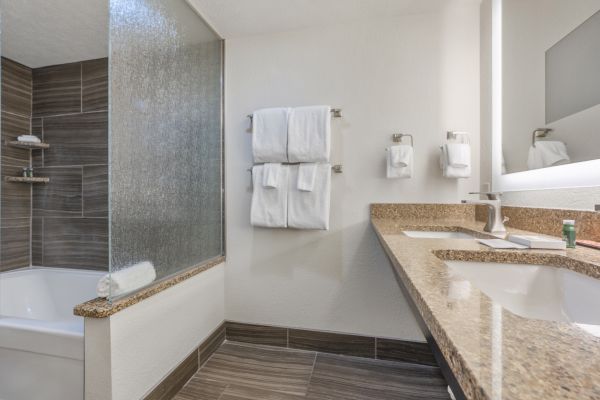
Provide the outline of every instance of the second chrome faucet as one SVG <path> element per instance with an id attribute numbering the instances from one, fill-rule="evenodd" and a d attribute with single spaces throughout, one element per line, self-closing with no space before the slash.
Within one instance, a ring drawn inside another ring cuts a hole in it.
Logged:
<path id="1" fill-rule="evenodd" d="M 488 215 L 487 222 L 484 228 L 484 231 L 494 234 L 505 234 L 506 230 L 504 222 L 508 221 L 508 218 L 503 218 L 501 212 L 501 202 L 500 198 L 503 193 L 497 192 L 471 192 L 468 194 L 482 194 L 487 196 L 487 200 L 462 200 L 462 203 L 469 204 L 486 205 L 488 208 Z"/>

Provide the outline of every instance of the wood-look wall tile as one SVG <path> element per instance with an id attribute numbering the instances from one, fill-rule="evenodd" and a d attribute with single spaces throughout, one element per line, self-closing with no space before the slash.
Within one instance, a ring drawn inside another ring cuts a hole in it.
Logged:
<path id="1" fill-rule="evenodd" d="M 39 117 L 75 113 L 81 112 L 81 63 L 77 62 L 75 63 L 63 64 L 33 69 L 33 108 L 32 113 L 33 117 Z"/>
<path id="2" fill-rule="evenodd" d="M 32 217 L 31 236 L 31 261 L 32 265 L 37 266 L 43 266 L 43 224 L 44 218 L 40 217 Z"/>
<path id="3" fill-rule="evenodd" d="M 1 65 L 2 71 L 1 110 L 23 116 L 31 116 L 32 90 L 32 70 L 25 66 L 14 61 L 2 57 Z"/>
<path id="4" fill-rule="evenodd" d="M 108 164 L 108 112 L 89 113 L 43 118 L 44 141 L 50 144 L 50 148 L 44 151 L 44 167 L 59 166 L 88 165 L 95 165 Z"/>
<path id="5" fill-rule="evenodd" d="M 226 336 L 225 329 L 225 323 L 220 326 L 199 346 L 198 351 L 199 365 L 202 366 L 210 357 L 221 345 L 225 340 Z"/>
<path id="6" fill-rule="evenodd" d="M 32 194 L 33 216 L 41 217 L 44 216 L 56 217 L 63 216 L 82 216 L 82 167 L 52 167 L 50 168 L 39 168 L 35 170 L 35 175 L 41 177 L 49 177 L 51 181 L 47 184 L 34 185 Z"/>
<path id="7" fill-rule="evenodd" d="M 448 400 L 447 384 L 442 375 L 439 368 L 427 366 L 401 363 L 393 363 L 382 361 L 347 357 L 325 354 L 318 354 L 308 391 L 307 400 L 345 400 L 349 399 L 372 400 L 400 399 L 423 400 Z"/>
<path id="8" fill-rule="evenodd" d="M 24 167 L 29 165 L 30 155 L 30 150 L 10 146 L 5 142 L 17 140 L 17 137 L 21 135 L 25 135 L 30 133 L 30 118 L 26 116 L 22 116 L 5 112 L 1 112 L 1 117 L 1 160 L 2 164 Z"/>
<path id="9" fill-rule="evenodd" d="M 29 247 L 30 239 L 30 225 L 29 218 L 1 218 L 0 223 L 0 271 L 5 271 L 22 267 L 26 267 L 30 265 L 30 251 Z"/>
<path id="10" fill-rule="evenodd" d="M 186 384 L 191 377 L 195 374 L 198 369 L 198 360 L 197 353 L 193 352 L 180 364 L 148 395 L 143 400 L 171 400 Z"/>
<path id="11" fill-rule="evenodd" d="M 31 215 L 31 185 L 29 184 L 10 182 L 6 182 L 4 178 L 10 176 L 22 176 L 22 167 L 3 165 L 0 167 L 1 171 L 1 207 L 1 218 L 29 218 Z"/>
<path id="12" fill-rule="evenodd" d="M 37 136 L 44 142 L 43 133 L 43 118 L 31 118 L 31 134 Z M 35 150 L 31 152 L 32 164 L 33 168 L 43 167 L 43 158 L 44 150 Z"/>
<path id="13" fill-rule="evenodd" d="M 383 339 L 377 338 L 377 358 L 384 360 L 405 362 L 425 365 L 436 366 L 438 365 L 429 344 L 424 342 L 414 342 L 389 339 Z"/>
<path id="14" fill-rule="evenodd" d="M 44 218 L 43 235 L 44 266 L 63 267 L 71 267 L 87 269 L 107 270 L 108 266 L 108 219 L 102 218 L 60 218 Z"/>
<path id="15" fill-rule="evenodd" d="M 100 166 L 83 166 L 83 215 L 86 217 L 108 217 L 108 165 L 104 165 Z"/>
<path id="16" fill-rule="evenodd" d="M 108 58 L 101 58 L 103 59 L 91 60 L 82 62 L 82 112 L 104 110 L 108 110 Z"/>
<path id="17" fill-rule="evenodd" d="M 287 345 L 287 329 L 285 328 L 249 324 L 232 322 L 227 322 L 226 327 L 226 333 L 227 339 L 232 341 L 266 345 L 286 347 Z"/>
<path id="18" fill-rule="evenodd" d="M 289 347 L 293 348 L 317 351 L 361 357 L 375 358 L 375 339 L 371 337 L 325 332 L 295 329 L 289 329 Z"/>

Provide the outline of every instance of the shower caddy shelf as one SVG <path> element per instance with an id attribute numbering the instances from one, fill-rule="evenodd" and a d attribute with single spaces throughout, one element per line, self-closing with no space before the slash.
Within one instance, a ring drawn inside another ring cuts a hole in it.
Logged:
<path id="1" fill-rule="evenodd" d="M 50 182 L 50 178 L 46 177 L 5 177 L 5 181 L 7 182 L 16 183 L 28 183 L 33 184 L 35 183 L 46 184 Z"/>
<path id="2" fill-rule="evenodd" d="M 33 149 L 47 149 L 51 146 L 47 143 L 26 142 L 20 141 L 10 141 L 9 140 L 8 145 L 19 148 L 35 150 Z"/>

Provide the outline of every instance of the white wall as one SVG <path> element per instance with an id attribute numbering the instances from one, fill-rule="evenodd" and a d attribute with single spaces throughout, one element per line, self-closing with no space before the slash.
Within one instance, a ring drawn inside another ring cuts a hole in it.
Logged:
<path id="1" fill-rule="evenodd" d="M 107 318 L 99 319 L 85 319 L 86 354 L 85 359 L 85 400 L 130 400 L 141 399 L 147 394 L 204 341 L 224 321 L 224 292 L 225 264 L 220 264 Z"/>
<path id="2" fill-rule="evenodd" d="M 451 0 L 438 12 L 226 40 L 226 197 L 227 231 L 226 317 L 230 320 L 419 340 L 423 338 L 393 276 L 391 268 L 369 224 L 368 204 L 376 202 L 457 202 L 479 186 L 479 1 Z M 251 142 L 246 115 L 261 107 L 329 104 L 343 109 L 343 120 L 334 120 L 332 162 L 344 164 L 344 174 L 333 176 L 332 192 L 331 227 L 328 232 L 260 229 L 251 227 L 249 215 L 251 196 L 249 168 L 252 164 Z M 460 182 L 442 178 L 438 165 L 439 146 L 444 142 L 446 129 L 470 131 L 474 152 L 473 178 Z M 402 181 L 385 180 L 384 175 L 385 147 L 390 144 L 391 134 L 398 131 L 414 134 L 416 154 L 414 179 Z"/>

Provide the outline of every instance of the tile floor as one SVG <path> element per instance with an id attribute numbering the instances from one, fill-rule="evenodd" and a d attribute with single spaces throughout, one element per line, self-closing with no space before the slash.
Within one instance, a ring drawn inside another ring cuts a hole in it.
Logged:
<path id="1" fill-rule="evenodd" d="M 397 399 L 408 400 L 426 399 L 430 400 L 449 399 L 446 383 L 438 367 L 334 355 L 316 352 L 225 342 L 176 396 L 173 400 L 369 400 Z"/>

